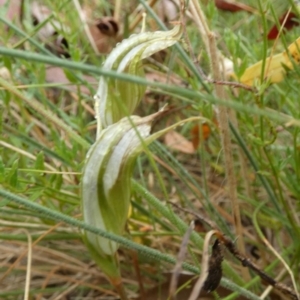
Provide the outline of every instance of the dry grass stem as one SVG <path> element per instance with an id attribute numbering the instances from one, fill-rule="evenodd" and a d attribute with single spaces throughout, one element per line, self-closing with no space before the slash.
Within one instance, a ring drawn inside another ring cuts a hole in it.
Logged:
<path id="1" fill-rule="evenodd" d="M 195 226 L 194 221 L 192 221 L 184 236 L 183 237 L 179 252 L 177 257 L 177 261 L 175 266 L 173 272 L 171 279 L 169 291 L 169 297 L 171 300 L 175 300 L 176 298 L 176 292 L 178 281 L 182 267 L 182 263 L 183 263 L 185 258 L 188 244 L 190 236 Z"/>
<path id="2" fill-rule="evenodd" d="M 140 23 L 143 18 L 143 13 L 145 13 L 144 9 L 143 9 L 139 11 L 137 16 L 134 19 L 129 26 L 129 31 L 132 32 L 135 30 L 135 29 Z M 149 7 L 153 7 L 156 3 L 159 0 L 150 0 L 149 4 L 148 2 Z"/>
<path id="3" fill-rule="evenodd" d="M 121 20 L 121 14 L 122 0 L 116 0 L 114 4 L 114 19 L 118 22 L 122 21 Z"/>
<path id="4" fill-rule="evenodd" d="M 85 33 L 94 51 L 97 55 L 100 55 L 100 53 L 97 47 L 94 39 L 90 31 L 86 18 L 86 16 L 78 0 L 73 0 L 74 5 L 79 15 L 81 22 L 82 22 Z"/>
<path id="5" fill-rule="evenodd" d="M 28 248 L 27 257 L 27 265 L 26 276 L 25 285 L 24 296 L 24 300 L 29 300 L 30 285 L 31 275 L 32 256 L 32 239 L 30 234 L 27 230 L 23 229 L 21 230 L 27 235 L 28 241 L 28 245 L 27 243 Z"/>
<path id="6" fill-rule="evenodd" d="M 19 255 L 18 260 L 17 258 L 14 262 L 2 276 L 0 279 L 0 283 L 13 269 L 21 260 L 28 252 L 30 250 L 25 250 L 24 252 Z M 62 224 L 60 223 L 59 223 L 52 227 L 38 238 L 35 242 L 31 243 L 31 250 L 32 252 L 32 248 L 48 234 L 54 230 Z M 27 230 L 26 233 L 27 234 L 28 234 Z"/>
<path id="7" fill-rule="evenodd" d="M 298 299 L 299 299 L 299 293 L 297 287 L 297 286 L 294 275 L 292 271 L 288 265 L 283 258 L 270 243 L 264 236 L 262 231 L 259 228 L 260 233 L 261 234 L 259 234 L 262 240 L 265 244 L 271 251 L 280 261 L 284 266 L 284 267 L 287 271 L 291 278 L 292 284 Z"/>
<path id="8" fill-rule="evenodd" d="M 36 160 L 36 156 L 17 147 L 14 147 L 14 146 L 3 141 L 0 141 L 0 145 L 1 145 L 6 148 L 15 151 L 16 153 L 20 153 L 20 154 L 29 158 L 33 160 Z M 51 171 L 55 172 L 57 170 L 51 165 L 45 162 L 45 166 Z"/>
<path id="9" fill-rule="evenodd" d="M 194 21 L 196 24 L 203 41 L 207 50 L 209 49 L 209 43 L 208 39 L 209 33 L 210 31 L 206 21 L 206 18 L 201 9 L 198 2 L 196 1 L 189 1 L 189 5 Z M 210 55 L 210 53 L 211 52 L 207 51 L 207 55 Z"/>

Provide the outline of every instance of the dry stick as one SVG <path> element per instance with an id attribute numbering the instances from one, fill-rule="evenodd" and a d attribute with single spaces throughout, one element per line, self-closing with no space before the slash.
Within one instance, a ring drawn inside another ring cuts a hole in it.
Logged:
<path id="1" fill-rule="evenodd" d="M 221 106 L 217 108 L 217 116 L 219 125 L 223 151 L 224 153 L 224 159 L 228 188 L 227 187 L 230 200 L 231 200 L 232 212 L 234 218 L 236 233 L 239 237 L 238 242 L 238 248 L 245 254 L 245 247 L 243 237 L 243 231 L 238 200 L 237 195 L 237 187 L 232 155 L 232 147 L 230 133 L 228 113 L 227 108 Z M 221 73 L 220 66 L 219 67 L 220 62 L 214 34 L 210 31 L 205 19 L 205 17 L 197 0 L 192 0 L 191 2 L 195 6 L 199 19 L 202 24 L 208 39 L 208 48 L 207 50 L 209 54 L 213 79 L 217 81 L 221 81 L 224 79 Z M 224 86 L 220 85 L 215 85 L 215 90 L 216 96 L 220 99 L 225 99 L 226 97 Z M 250 279 L 249 271 L 245 269 L 243 272 L 243 276 L 245 280 Z"/>
<path id="2" fill-rule="evenodd" d="M 114 4 L 114 19 L 118 22 L 122 21 L 121 20 L 121 8 L 122 0 L 116 0 Z"/>
<path id="3" fill-rule="evenodd" d="M 228 191 L 231 202 L 232 207 L 232 211 L 234 219 L 236 233 L 239 237 L 238 242 L 238 246 L 241 251 L 245 254 L 245 247 L 243 239 L 243 231 L 242 226 L 239 206 L 237 194 L 237 187 L 232 154 L 232 146 L 231 141 L 229 124 L 228 111 L 226 107 L 219 106 L 217 110 L 217 116 L 220 129 L 220 133 L 221 137 L 225 163 L 226 175 L 228 183 Z M 209 38 L 209 43 L 211 54 L 211 58 L 213 77 L 217 80 L 222 80 L 222 78 L 219 66 L 219 59 L 215 42 L 215 37 L 213 33 L 210 33 Z M 222 99 L 226 99 L 224 87 L 225 86 L 217 85 L 215 87 L 215 91 L 218 98 Z M 250 278 L 248 272 L 244 272 L 244 279 Z"/>
<path id="4" fill-rule="evenodd" d="M 269 297 L 270 292 L 274 289 L 274 287 L 270 285 L 268 285 L 268 286 L 260 296 L 261 299 L 264 300 L 268 295 Z M 278 276 L 274 279 L 277 281 L 281 279 L 286 273 L 286 271 L 287 270 L 283 269 L 279 272 Z"/>
<path id="5" fill-rule="evenodd" d="M 205 17 L 197 1 L 195 1 L 193 0 L 189 2 L 192 15 L 203 40 L 204 43 L 207 50 L 207 55 L 210 56 L 211 54 L 209 50 L 209 44 L 208 40 L 209 28 L 205 19 Z M 211 57 L 208 58 L 211 60 Z"/>
<path id="6" fill-rule="evenodd" d="M 258 90 L 254 87 L 249 86 L 239 82 L 228 81 L 224 80 L 218 80 L 207 78 L 206 77 L 207 82 L 219 85 L 232 86 L 234 88 L 242 88 L 249 91 L 254 93 L 258 93 Z"/>
<path id="7" fill-rule="evenodd" d="M 249 268 L 259 275 L 261 279 L 265 281 L 266 283 L 271 285 L 275 288 L 280 291 L 294 300 L 299 300 L 299 299 L 296 293 L 293 289 L 286 285 L 277 281 L 268 275 L 263 271 L 254 263 L 248 258 L 241 254 L 235 246 L 233 242 L 221 232 L 219 232 L 215 235 L 217 235 L 219 240 L 223 243 L 228 250 L 232 254 L 242 263 L 242 265 Z"/>
<path id="8" fill-rule="evenodd" d="M 175 266 L 173 272 L 170 284 L 169 293 L 169 299 L 174 300 L 176 299 L 176 292 L 179 276 L 182 268 L 182 264 L 184 261 L 186 254 L 187 247 L 189 240 L 191 234 L 194 229 L 195 226 L 194 221 L 192 221 L 184 236 L 183 237 L 179 252 L 177 257 L 177 261 Z"/>
<path id="9" fill-rule="evenodd" d="M 132 32 L 141 21 L 143 17 L 144 10 L 140 11 L 139 13 L 132 22 L 129 27 L 129 32 Z M 152 0 L 148 3 L 149 7 L 153 7 L 156 3 L 159 0 Z"/>
<path id="10" fill-rule="evenodd" d="M 217 231 L 215 230 L 211 230 L 206 234 L 203 246 L 202 260 L 201 267 L 201 273 L 199 277 L 199 278 L 194 286 L 193 290 L 188 300 L 194 300 L 198 299 L 198 297 L 209 275 L 209 263 L 210 259 L 209 252 L 209 244 L 211 237 L 217 233 Z"/>
<path id="11" fill-rule="evenodd" d="M 200 74 L 204 78 L 206 82 L 215 84 L 220 85 L 224 85 L 231 86 L 235 88 L 242 88 L 251 92 L 256 93 L 258 92 L 256 88 L 254 87 L 249 86 L 239 82 L 234 82 L 223 80 L 217 80 L 214 78 L 212 79 L 206 76 L 203 71 L 199 65 L 198 61 L 196 58 L 192 49 L 191 43 L 186 32 L 186 25 L 185 14 L 183 14 L 182 19 L 185 35 L 185 39 L 187 43 L 190 54 L 192 57 Z M 201 35 L 204 43 L 207 50 L 209 49 L 209 43 L 208 39 L 209 29 L 206 23 L 205 18 L 201 10 L 197 4 L 196 6 L 192 3 L 194 2 L 190 2 L 190 9 L 192 13 L 192 16 L 194 16 L 194 21 L 197 25 Z M 196 17 L 199 15 L 203 16 L 200 18 Z M 208 50 L 208 55 L 210 55 L 210 53 Z M 204 19 L 204 22 L 200 21 Z M 181 12 L 182 14 L 182 10 L 181 8 Z"/>
<path id="12" fill-rule="evenodd" d="M 94 39 L 92 35 L 88 25 L 87 22 L 85 13 L 83 11 L 79 2 L 79 0 L 73 0 L 74 5 L 79 15 L 79 16 L 84 28 L 84 30 L 89 41 L 96 55 L 99 55 L 100 53 L 97 47 Z"/>
<path id="13" fill-rule="evenodd" d="M 201 75 L 208 83 L 212 83 L 214 84 L 231 86 L 234 88 L 242 88 L 251 92 L 256 93 L 257 93 L 257 89 L 253 87 L 248 86 L 238 82 L 224 81 L 218 81 L 207 77 L 202 70 L 193 52 L 192 48 L 191 43 L 186 33 L 185 24 L 185 14 L 182 19 L 183 21 L 185 39 L 187 43 L 189 50 L 190 53 L 195 63 L 198 70 Z M 244 182 L 245 190 L 247 197 L 250 198 L 251 196 L 251 190 L 247 172 L 247 165 L 244 154 L 241 148 L 239 146 L 238 151 L 239 159 L 241 167 L 242 178 L 244 178 Z M 236 115 L 234 111 L 230 109 L 230 119 L 235 127 L 238 132 L 238 123 Z M 197 12 L 195 7 L 192 4 L 191 7 L 192 11 L 193 9 L 193 13 Z M 200 24 L 199 20 L 195 22 Z"/>
<path id="14" fill-rule="evenodd" d="M 277 281 L 268 275 L 255 264 L 251 260 L 251 259 L 245 256 L 237 249 L 232 241 L 220 231 L 214 222 L 190 210 L 185 209 L 174 203 L 168 202 L 179 209 L 195 216 L 199 220 L 205 223 L 217 232 L 215 234 L 218 239 L 227 249 L 233 256 L 241 262 L 244 267 L 247 267 L 254 271 L 258 276 L 268 284 L 273 286 L 276 289 L 280 291 L 294 300 L 299 300 L 299 299 L 296 293 L 293 289 L 286 285 Z"/>

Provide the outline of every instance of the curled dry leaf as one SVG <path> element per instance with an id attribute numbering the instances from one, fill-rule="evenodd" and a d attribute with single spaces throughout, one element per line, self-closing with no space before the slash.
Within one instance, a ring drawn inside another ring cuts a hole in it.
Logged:
<path id="1" fill-rule="evenodd" d="M 213 254 L 209 255 L 209 246 L 211 238 L 218 232 L 215 230 L 210 230 L 205 236 L 202 252 L 201 268 L 201 272 L 199 277 L 188 299 L 191 300 L 197 300 L 202 290 L 207 292 L 211 292 L 219 286 L 220 281 L 222 277 L 222 271 L 221 264 L 223 259 L 220 246 L 219 248 L 219 241 L 216 241 L 213 247 L 212 253 Z M 193 222 L 198 223 L 197 219 Z"/>
<path id="2" fill-rule="evenodd" d="M 119 35 L 120 27 L 117 21 L 111 17 L 104 17 L 100 19 L 99 19 L 92 25 L 90 25 L 90 31 L 93 38 L 96 46 L 99 52 L 102 53 L 109 53 L 116 44 L 119 39 Z"/>
<path id="3" fill-rule="evenodd" d="M 92 37 L 97 48 L 99 52 L 100 53 L 105 54 L 110 53 L 112 49 L 113 49 L 116 43 L 116 39 L 113 37 L 103 34 L 99 29 L 96 24 L 89 24 L 89 29 Z"/>
<path id="4" fill-rule="evenodd" d="M 110 17 L 105 17 L 96 21 L 95 25 L 100 31 L 103 35 L 106 35 L 111 37 L 115 37 L 118 35 L 119 31 L 119 25 L 117 21 L 114 18 Z"/>
<path id="5" fill-rule="evenodd" d="M 266 273 L 248 257 L 246 256 L 237 249 L 234 242 L 228 237 L 218 229 L 215 223 L 209 219 L 192 211 L 180 208 L 190 213 L 196 217 L 195 224 L 195 231 L 197 228 L 197 224 L 202 225 L 203 222 L 215 230 L 212 230 L 219 243 L 223 245 L 237 260 L 239 260 L 243 267 L 247 267 L 253 271 L 266 283 L 272 286 L 279 291 L 283 293 L 291 299 L 299 300 L 299 298 L 296 291 L 289 286 L 283 283 L 277 281 Z M 222 252 L 218 249 L 214 249 L 217 251 L 216 255 L 217 261 L 212 263 L 218 265 L 220 260 L 222 260 Z M 214 276 L 218 277 L 219 275 L 215 274 Z"/>
<path id="6" fill-rule="evenodd" d="M 212 252 L 209 261 L 209 266 L 208 275 L 204 283 L 203 288 L 205 291 L 210 292 L 216 290 L 220 283 L 222 276 L 222 266 L 223 256 L 221 247 L 220 243 L 218 239 L 216 239 L 214 245 L 213 243 Z"/>
<path id="7" fill-rule="evenodd" d="M 95 20 L 93 17 L 93 11 L 89 6 L 85 5 L 82 10 L 84 18 L 87 22 L 88 26 L 91 36 L 94 41 L 96 47 L 100 53 L 105 54 L 110 53 L 115 46 L 117 42 L 121 39 L 120 30 L 120 24 L 112 17 L 105 16 L 99 19 Z"/>

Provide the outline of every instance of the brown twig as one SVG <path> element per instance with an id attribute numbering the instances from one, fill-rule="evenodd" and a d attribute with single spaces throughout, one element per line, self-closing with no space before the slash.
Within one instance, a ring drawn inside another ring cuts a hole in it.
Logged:
<path id="1" fill-rule="evenodd" d="M 141 21 L 143 18 L 143 16 L 144 10 L 141 10 L 131 23 L 129 26 L 129 32 L 135 31 L 134 30 Z M 152 7 L 156 4 L 157 0 L 152 0 L 147 4 L 151 7 Z"/>
<path id="2" fill-rule="evenodd" d="M 250 91 L 254 93 L 258 93 L 258 90 L 254 87 L 249 86 L 238 82 L 234 82 L 221 80 L 217 80 L 206 78 L 207 82 L 219 85 L 231 86 L 235 88 L 241 88 Z"/>
<path id="3" fill-rule="evenodd" d="M 232 241 L 229 238 L 219 231 L 216 235 L 221 243 L 222 242 L 229 252 L 242 263 L 243 266 L 247 267 L 252 270 L 263 280 L 268 284 L 273 286 L 276 289 L 280 291 L 286 295 L 290 297 L 290 299 L 299 300 L 299 299 L 295 291 L 284 283 L 277 282 L 277 281 L 268 275 L 263 271 L 253 262 L 252 262 L 250 258 L 248 258 L 239 252 Z"/>
<path id="4" fill-rule="evenodd" d="M 243 229 L 241 219 L 240 209 L 237 194 L 237 186 L 232 154 L 233 150 L 232 148 L 229 124 L 229 120 L 228 109 L 223 106 L 218 106 L 216 109 L 217 117 L 220 130 L 220 136 L 222 144 L 222 148 L 224 155 L 224 162 L 226 174 L 228 195 L 231 202 L 232 211 L 232 215 L 234 219 L 235 229 L 236 233 L 239 237 L 238 242 L 238 246 L 241 251 L 245 253 L 245 247 L 243 237 Z M 207 21 L 198 1 L 192 0 L 191 3 L 195 8 L 194 17 L 199 19 L 199 25 L 201 22 L 201 29 L 199 26 L 199 30 L 202 36 L 206 40 L 205 44 L 211 65 L 212 79 L 219 83 L 225 79 L 220 67 L 220 55 L 216 43 L 215 33 L 211 32 L 207 24 Z M 215 94 L 220 99 L 225 99 L 227 98 L 225 90 L 222 85 L 215 85 Z M 250 276 L 246 269 L 243 273 L 244 280 L 250 279 Z"/>
<path id="5" fill-rule="evenodd" d="M 211 227 L 215 231 L 215 235 L 217 238 L 236 259 L 240 261 L 243 266 L 248 268 L 252 270 L 264 281 L 268 284 L 273 286 L 276 289 L 286 295 L 291 299 L 295 300 L 299 300 L 299 299 L 295 291 L 290 287 L 283 283 L 278 282 L 267 274 L 256 265 L 251 259 L 247 257 L 238 250 L 231 239 L 221 232 L 213 221 L 210 220 L 201 215 L 187 209 L 182 208 L 175 203 L 169 202 L 171 204 L 181 210 L 193 215 L 198 219 L 194 221 L 196 226 L 198 222 L 203 222 Z"/>

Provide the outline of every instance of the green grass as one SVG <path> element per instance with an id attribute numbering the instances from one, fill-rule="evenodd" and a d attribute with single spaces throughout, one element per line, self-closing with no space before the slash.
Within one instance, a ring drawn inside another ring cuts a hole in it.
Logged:
<path id="1" fill-rule="evenodd" d="M 299 128 L 300 124 L 299 81 L 299 68 L 289 72 L 283 82 L 266 87 L 257 85 L 258 93 L 240 89 L 235 93 L 231 87 L 225 87 L 229 99 L 220 99 L 214 95 L 214 85 L 203 79 L 184 41 L 167 50 L 163 65 L 179 78 L 182 84 L 150 82 L 146 79 L 101 69 L 105 56 L 97 56 L 88 42 L 72 1 L 44 1 L 53 11 L 46 23 L 56 20 L 69 28 L 69 33 L 62 32 L 68 40 L 71 59 L 58 58 L 41 43 L 27 13 L 22 24 L 7 19 L 4 13 L 0 16 L 1 37 L 0 42 L 0 67 L 8 70 L 10 78 L 0 76 L 0 234 L 2 258 L 0 268 L 0 297 L 4 299 L 21 299 L 24 292 L 26 271 L 31 273 L 30 295 L 59 295 L 72 287 L 68 296 L 101 296 L 100 288 L 114 292 L 93 262 L 80 237 L 80 229 L 86 229 L 121 243 L 121 267 L 126 289 L 139 293 L 138 276 L 134 267 L 133 249 L 138 253 L 140 275 L 145 287 L 156 286 L 160 277 L 165 277 L 164 271 L 172 271 L 184 232 L 194 217 L 177 210 L 165 201 L 171 201 L 211 219 L 232 239 L 236 238 L 230 203 L 226 190 L 225 169 L 218 125 L 212 125 L 210 137 L 200 145 L 195 154 L 184 154 L 166 147 L 162 139 L 149 147 L 162 179 L 163 187 L 156 179 L 155 171 L 147 155 L 143 154 L 138 158 L 132 186 L 132 215 L 123 238 L 91 227 L 81 221 L 80 190 L 81 173 L 87 151 L 95 139 L 96 123 L 92 114 L 95 86 L 85 80 L 84 75 L 90 75 L 96 83 L 101 76 L 147 85 L 152 93 L 146 95 L 135 113 L 141 116 L 149 115 L 167 102 L 176 111 L 165 117 L 154 126 L 155 131 L 188 117 L 201 115 L 213 124 L 215 106 L 227 106 L 237 113 L 238 129 L 230 122 L 239 203 L 248 256 L 255 260 L 248 250 L 255 246 L 260 257 L 259 264 L 274 279 L 284 268 L 259 237 L 255 227 L 259 226 L 264 235 L 291 268 L 297 284 L 299 280 L 300 224 L 299 214 L 300 176 Z M 271 28 L 280 9 L 270 1 L 246 1 L 258 10 L 256 14 L 223 12 L 216 9 L 212 2 L 203 8 L 210 27 L 217 35 L 217 45 L 223 54 L 233 61 L 236 75 L 241 76 L 246 68 L 269 55 L 274 42 L 266 40 L 267 31 Z M 239 292 L 249 299 L 257 299 L 266 287 L 251 273 L 252 281 L 244 288 L 245 281 L 241 276 L 241 268 L 229 254 L 223 263 L 224 275 L 221 285 L 233 292 Z M 205 48 L 194 23 L 188 19 L 186 28 L 194 54 L 205 74 L 210 72 Z M 184 268 L 194 273 L 199 273 L 203 234 L 193 233 Z M 62 68 L 75 89 L 70 92 L 68 84 L 46 82 L 47 64 Z M 298 37 L 300 29 L 296 27 L 278 40 L 274 52 L 279 53 Z M 190 141 L 193 124 L 188 123 L 176 130 Z M 33 248 L 31 268 L 26 270 L 27 248 L 40 237 Z M 148 10 L 148 27 L 150 31 L 150 19 L 155 18 L 157 29 L 165 26 L 153 11 Z M 238 149 L 242 150 L 248 178 L 242 177 Z M 135 3 L 124 15 L 130 21 Z M 286 274 L 280 280 L 291 285 L 290 277 Z M 152 73 L 159 68 L 147 63 Z M 26 258 L 13 265 L 21 254 Z M 89 91 L 88 95 L 79 89 L 85 86 Z M 30 9 L 30 1 L 25 1 L 25 9 Z M 249 195 L 245 188 L 246 182 L 250 188 Z M 227 300 L 235 296 L 226 296 Z"/>

